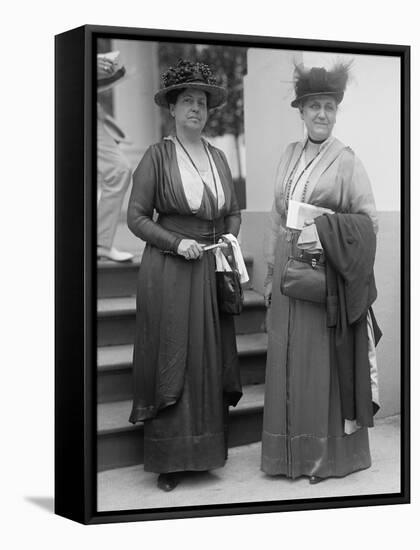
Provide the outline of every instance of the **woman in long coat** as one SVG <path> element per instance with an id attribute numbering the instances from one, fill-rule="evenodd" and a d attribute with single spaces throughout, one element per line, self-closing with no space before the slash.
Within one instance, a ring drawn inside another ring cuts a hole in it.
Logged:
<path id="1" fill-rule="evenodd" d="M 265 246 L 267 264 L 266 297 L 269 333 L 264 418 L 262 442 L 262 470 L 271 475 L 284 475 L 292 478 L 308 476 L 312 484 L 331 476 L 343 476 L 357 470 L 369 467 L 371 463 L 367 427 L 358 425 L 355 419 L 344 417 L 339 372 L 331 345 L 332 329 L 327 327 L 327 310 L 325 304 L 290 298 L 282 293 L 280 286 L 282 274 L 289 257 L 301 255 L 306 236 L 307 252 L 321 252 L 323 248 L 311 219 L 303 232 L 286 227 L 289 201 L 293 200 L 327 208 L 336 213 L 364 214 L 370 220 L 368 232 L 376 234 L 377 220 L 374 200 L 368 177 L 362 164 L 351 149 L 332 136 L 338 105 L 342 101 L 347 80 L 348 67 L 341 65 L 329 72 L 322 68 L 314 68 L 309 71 L 297 67 L 296 97 L 291 106 L 298 108 L 308 134 L 302 141 L 290 144 L 280 160 L 276 179 L 275 194 Z M 371 317 L 368 313 L 364 326 L 368 336 L 369 360 L 373 381 L 376 364 Z M 376 386 L 373 384 L 372 400 L 377 401 Z"/>
<path id="2" fill-rule="evenodd" d="M 238 235 L 241 219 L 229 168 L 224 154 L 201 137 L 209 110 L 225 102 L 226 91 L 217 85 L 208 66 L 181 60 L 175 68 L 170 68 L 163 76 L 163 87 L 155 96 L 155 103 L 169 109 L 175 121 L 176 134 L 148 148 L 133 176 L 133 187 L 128 209 L 128 225 L 132 232 L 147 243 L 143 254 L 138 279 L 136 335 L 134 353 L 134 397 L 130 422 L 144 421 L 144 470 L 159 473 L 157 486 L 166 491 L 172 490 L 179 481 L 181 471 L 205 471 L 223 466 L 227 457 L 226 430 L 228 405 L 236 405 L 241 395 L 241 389 L 233 319 L 219 312 L 216 293 L 215 258 L 213 251 L 205 251 L 203 246 L 217 243 L 224 233 Z"/>

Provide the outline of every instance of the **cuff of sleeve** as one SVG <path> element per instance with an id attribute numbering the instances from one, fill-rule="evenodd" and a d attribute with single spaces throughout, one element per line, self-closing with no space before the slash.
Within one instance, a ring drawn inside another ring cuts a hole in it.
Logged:
<path id="1" fill-rule="evenodd" d="M 318 233 L 315 223 L 305 227 L 302 230 L 298 240 L 297 245 L 300 249 L 307 250 L 308 252 L 313 251 L 318 251 L 322 250 L 322 246 L 320 242 Z"/>
<path id="2" fill-rule="evenodd" d="M 183 238 L 177 237 L 175 237 L 173 243 L 172 247 L 172 251 L 176 254 L 177 254 L 178 248 L 180 243 L 182 239 Z"/>

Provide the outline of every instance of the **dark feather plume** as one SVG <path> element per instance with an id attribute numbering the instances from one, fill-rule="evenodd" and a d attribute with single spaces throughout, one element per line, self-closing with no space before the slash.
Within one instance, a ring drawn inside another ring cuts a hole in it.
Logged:
<path id="1" fill-rule="evenodd" d="M 341 102 L 349 77 L 349 70 L 352 62 L 345 63 L 337 62 L 332 69 L 328 71 L 322 67 L 314 67 L 307 69 L 301 64 L 296 64 L 294 76 L 295 86 L 296 100 L 307 95 L 325 92 L 336 95 L 338 102 Z"/>

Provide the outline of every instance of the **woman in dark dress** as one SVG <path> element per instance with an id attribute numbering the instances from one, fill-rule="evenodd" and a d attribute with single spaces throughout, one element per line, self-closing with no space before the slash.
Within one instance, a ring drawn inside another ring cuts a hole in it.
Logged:
<path id="1" fill-rule="evenodd" d="M 233 187 L 232 178 L 224 153 L 207 142 L 201 135 L 210 109 L 225 103 L 226 91 L 217 85 L 208 66 L 181 60 L 175 68 L 170 68 L 163 76 L 163 87 L 155 96 L 155 103 L 168 109 L 175 122 L 175 134 L 148 148 L 133 176 L 133 186 L 128 209 L 128 225 L 132 232 L 147 243 L 139 270 L 137 301 L 137 322 L 133 364 L 134 368 L 134 398 L 130 422 L 144 421 L 144 470 L 159 473 L 157 486 L 166 491 L 172 490 L 179 482 L 181 471 L 205 471 L 223 466 L 227 457 L 226 423 L 228 406 L 236 404 L 242 396 L 233 319 L 219 312 L 216 294 L 215 257 L 212 251 L 205 251 L 203 246 L 217 243 L 224 233 L 238 234 L 241 218 Z"/>

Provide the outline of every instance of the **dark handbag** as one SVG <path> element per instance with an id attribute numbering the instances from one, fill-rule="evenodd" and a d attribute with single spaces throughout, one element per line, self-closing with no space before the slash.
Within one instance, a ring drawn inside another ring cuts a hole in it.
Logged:
<path id="1" fill-rule="evenodd" d="M 289 257 L 282 274 L 281 279 L 281 293 L 291 298 L 318 303 L 326 303 L 326 279 L 325 264 L 319 261 L 319 259 L 302 256 L 303 257 Z"/>
<path id="2" fill-rule="evenodd" d="M 240 278 L 236 263 L 236 262 L 232 253 L 232 259 L 233 265 L 230 263 L 232 271 L 216 271 L 216 275 L 217 297 L 219 308 L 221 312 L 233 315 L 238 315 L 242 312 L 243 306 L 243 290 L 240 282 Z"/>

